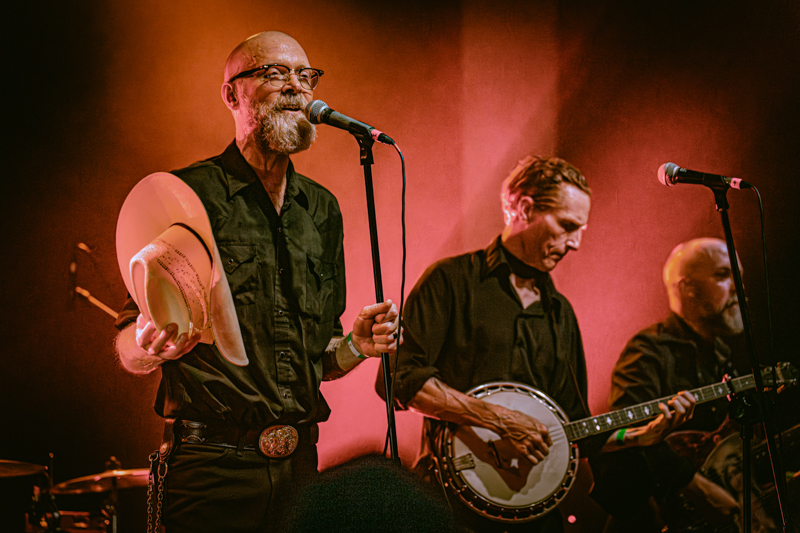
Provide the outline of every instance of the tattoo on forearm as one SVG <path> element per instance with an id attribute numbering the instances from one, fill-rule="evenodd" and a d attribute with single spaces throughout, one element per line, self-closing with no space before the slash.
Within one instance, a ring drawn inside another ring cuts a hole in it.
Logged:
<path id="1" fill-rule="evenodd" d="M 329 381 L 337 379 L 347 374 L 347 371 L 343 370 L 338 363 L 335 350 L 330 352 L 325 352 L 323 356 L 323 380 Z"/>

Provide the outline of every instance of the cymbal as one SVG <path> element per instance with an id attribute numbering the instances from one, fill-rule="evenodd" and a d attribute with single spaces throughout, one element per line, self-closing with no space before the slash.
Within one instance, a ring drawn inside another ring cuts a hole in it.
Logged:
<path id="1" fill-rule="evenodd" d="M 72 495 L 77 494 L 107 492 L 113 489 L 113 480 L 116 480 L 117 488 L 122 489 L 148 486 L 149 469 L 143 468 L 144 469 L 120 470 L 108 470 L 99 474 L 82 477 L 67 481 L 54 486 L 49 492 L 55 494 Z"/>
<path id="2" fill-rule="evenodd" d="M 6 460 L 0 460 L 0 478 L 13 477 L 20 477 L 34 475 L 42 473 L 46 471 L 46 467 L 41 465 L 14 461 Z"/>

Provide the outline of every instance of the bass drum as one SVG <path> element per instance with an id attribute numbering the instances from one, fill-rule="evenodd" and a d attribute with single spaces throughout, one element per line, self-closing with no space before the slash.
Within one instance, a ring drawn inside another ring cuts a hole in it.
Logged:
<path id="1" fill-rule="evenodd" d="M 446 485 L 469 507 L 484 517 L 501 522 L 524 522 L 538 518 L 555 509 L 571 489 L 578 467 L 578 447 L 569 441 L 562 426 L 569 421 L 562 409 L 547 395 L 529 386 L 508 382 L 493 382 L 474 388 L 466 393 L 470 396 L 526 414 L 547 425 L 553 443 L 548 456 L 536 466 L 517 452 L 510 443 L 491 431 L 483 428 L 447 424 L 438 436 L 435 445 L 437 474 L 442 476 Z"/>

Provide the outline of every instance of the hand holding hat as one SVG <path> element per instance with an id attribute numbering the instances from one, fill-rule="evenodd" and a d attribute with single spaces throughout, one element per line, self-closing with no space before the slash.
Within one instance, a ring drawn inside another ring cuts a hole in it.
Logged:
<path id="1" fill-rule="evenodd" d="M 202 336 L 199 332 L 189 337 L 186 333 L 178 333 L 178 325 L 169 323 L 163 330 L 159 331 L 153 323 L 140 314 L 137 320 L 135 338 L 137 345 L 150 354 L 165 360 L 175 360 L 192 350 L 200 341 Z"/>
<path id="2" fill-rule="evenodd" d="M 136 185 L 124 202 L 118 220 L 116 235 L 118 264 L 129 293 L 139 307 L 141 314 L 137 323 L 136 343 L 161 359 L 175 359 L 186 353 L 199 342 L 214 344 L 230 363 L 240 366 L 248 364 L 236 313 L 226 275 L 221 268 L 221 261 L 205 208 L 196 193 L 183 181 L 170 173 L 157 173 L 146 177 Z"/>

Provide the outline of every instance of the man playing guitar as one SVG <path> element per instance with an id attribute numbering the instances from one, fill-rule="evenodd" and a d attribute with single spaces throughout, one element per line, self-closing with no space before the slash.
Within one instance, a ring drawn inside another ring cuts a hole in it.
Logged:
<path id="1" fill-rule="evenodd" d="M 726 244 L 719 239 L 703 238 L 680 244 L 673 251 L 665 264 L 664 279 L 669 298 L 671 312 L 667 319 L 637 333 L 626 345 L 614 369 L 609 407 L 615 410 L 718 382 L 734 370 L 729 360 L 730 350 L 721 338 L 742 333 L 743 325 Z M 592 495 L 611 515 L 605 532 L 661 532 L 665 520 L 669 522 L 667 505 L 677 497 L 685 498 L 710 524 L 729 522 L 738 511 L 737 502 L 723 489 L 695 471 L 693 464 L 671 449 L 664 438 L 680 424 L 682 429 L 716 430 L 725 419 L 727 411 L 724 399 L 700 405 L 694 410 L 695 399 L 687 392 L 677 396 L 671 404 L 675 412 L 671 415 L 664 405 L 663 414 L 645 426 L 614 432 L 598 456 L 590 457 L 595 483 Z"/>

